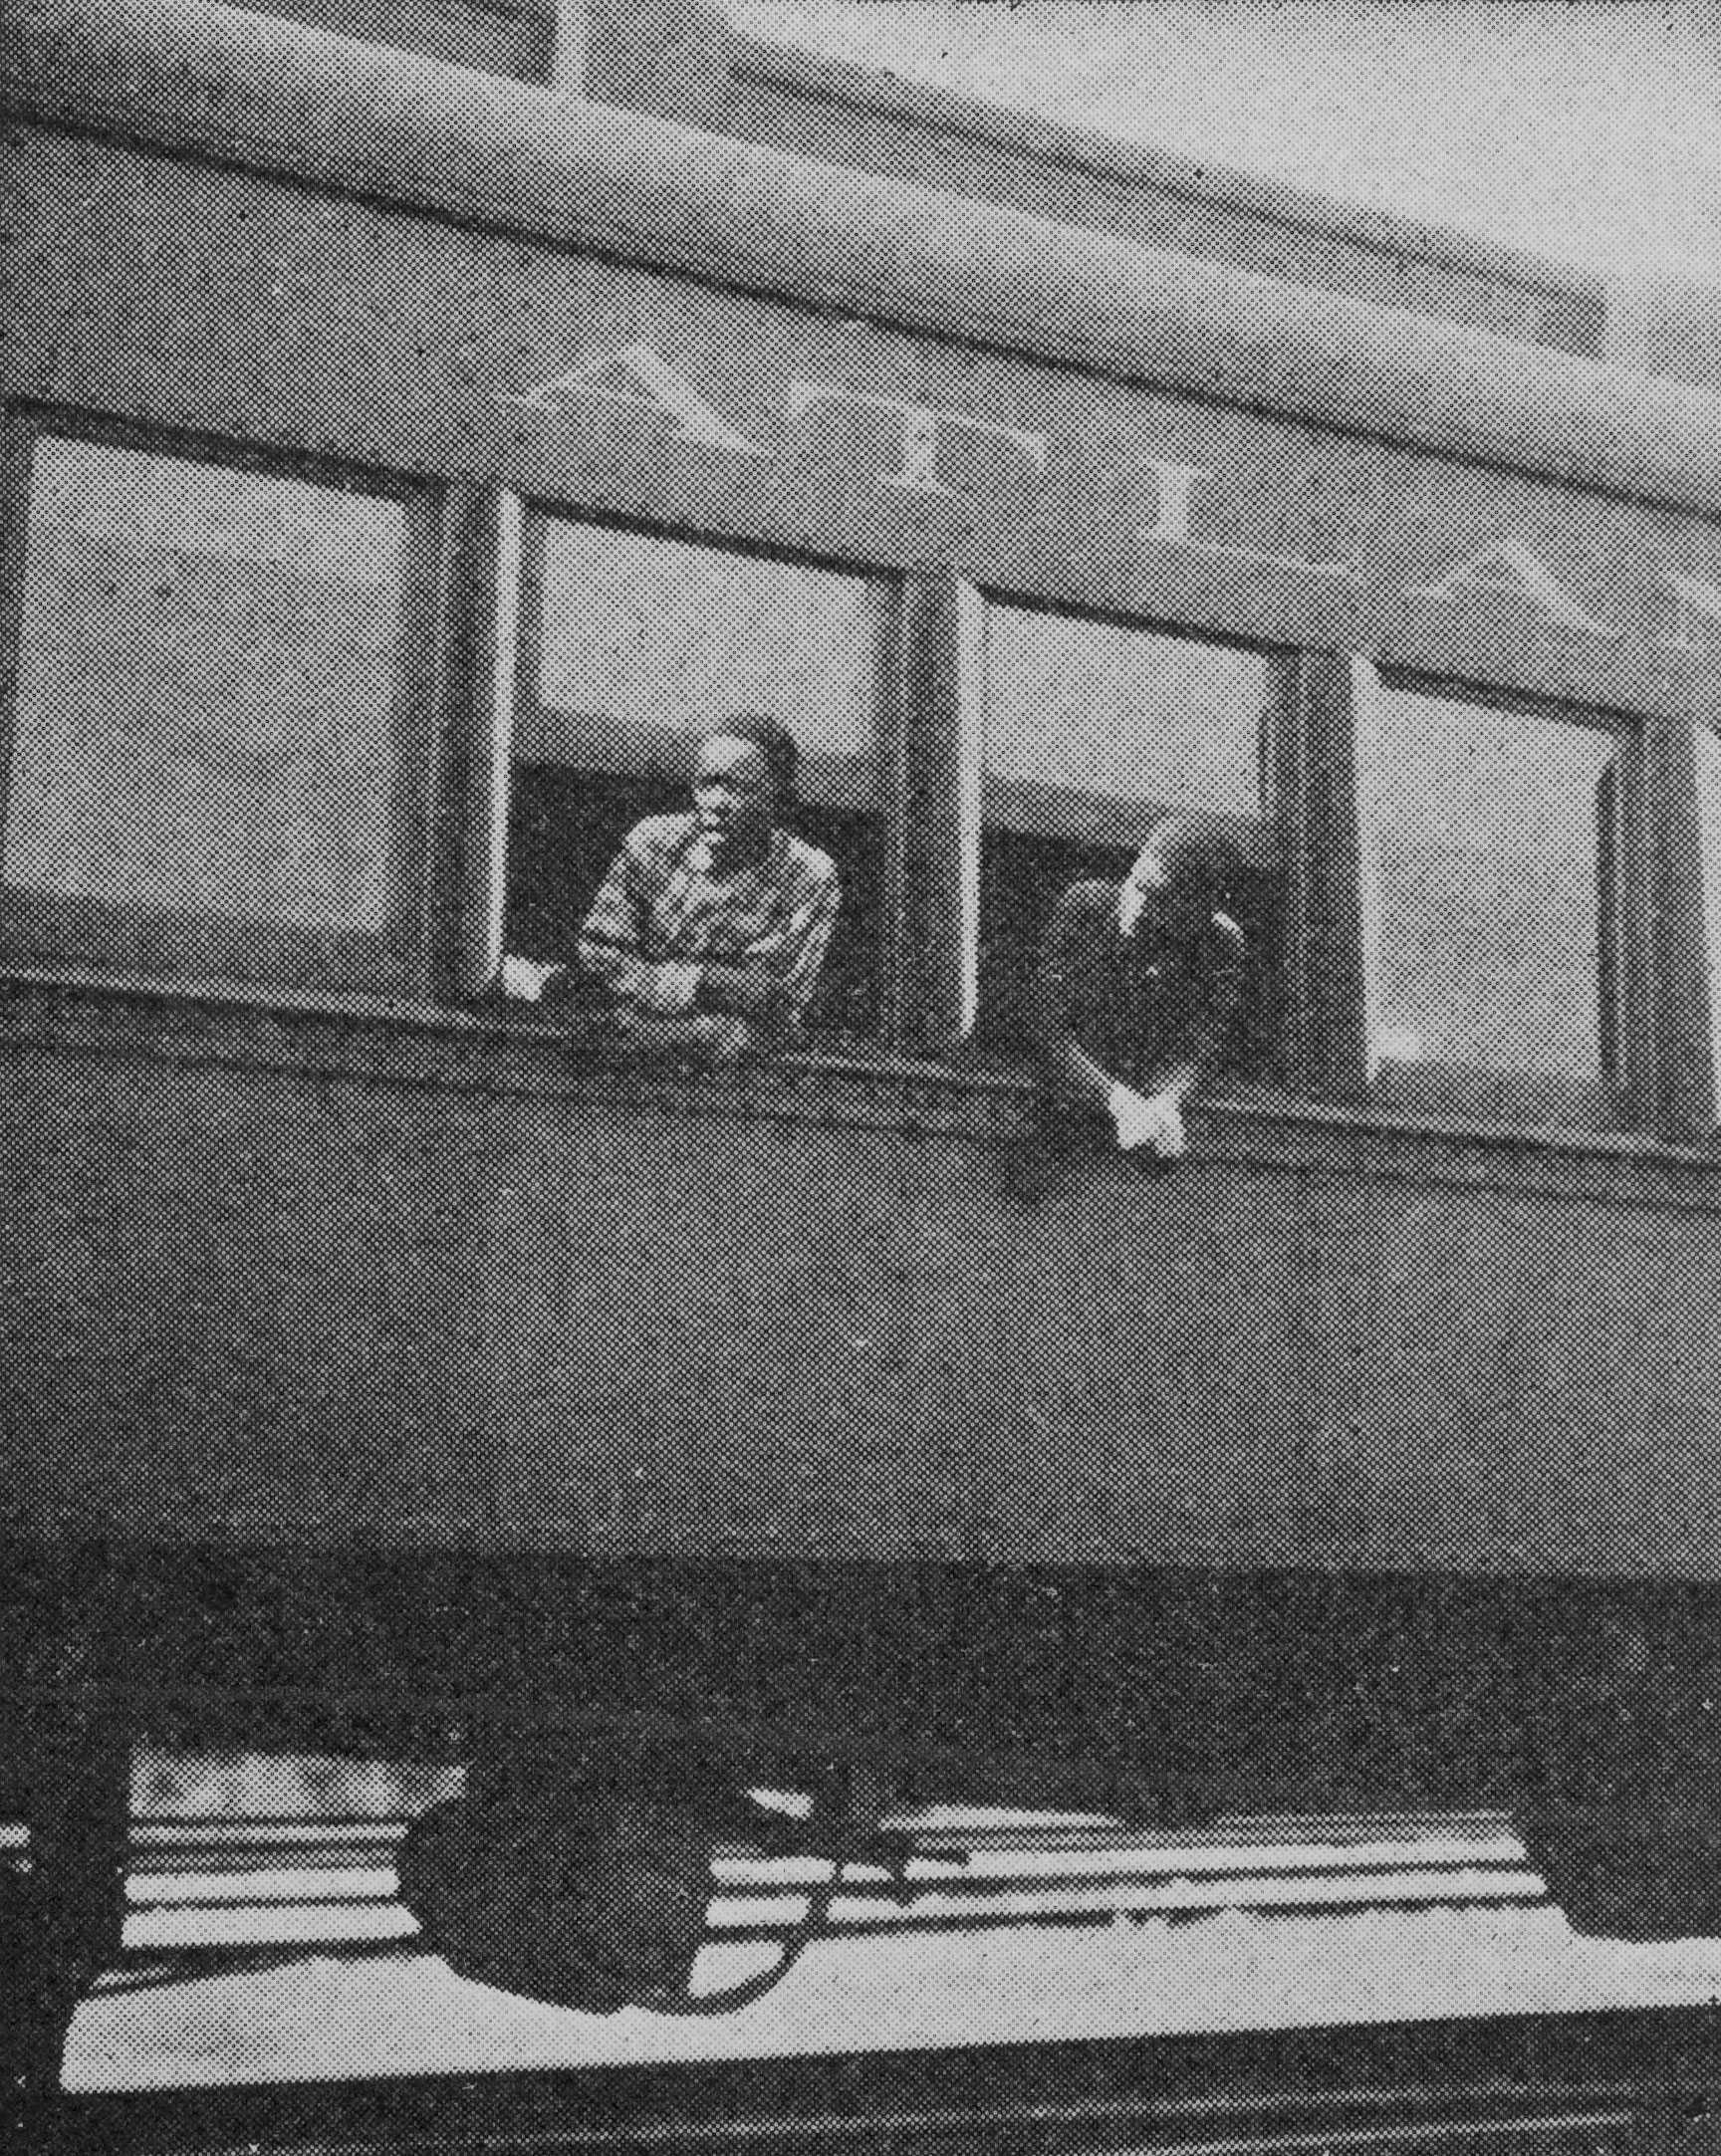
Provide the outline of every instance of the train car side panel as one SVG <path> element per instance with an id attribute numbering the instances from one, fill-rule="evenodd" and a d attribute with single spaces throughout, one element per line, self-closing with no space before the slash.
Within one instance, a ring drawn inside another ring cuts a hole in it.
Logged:
<path id="1" fill-rule="evenodd" d="M 869 1127 L 837 1079 L 811 1080 L 825 1107 L 721 1089 L 687 1100 L 597 1079 L 555 1082 L 534 1052 L 525 1083 L 356 1083 L 351 1076 L 18 1056 L 9 1091 L 8 1507 L 12 1528 L 211 1543 L 439 1545 L 588 1555 L 1262 1565 L 1714 1577 L 1721 1568 L 1721 1351 L 1706 1320 L 1721 1275 L 1714 1221 L 1693 1207 L 1636 1215 L 1593 1192 L 1482 1191 L 1222 1157 L 1226 1140 L 1161 1180 L 1111 1160 L 1076 1161 L 1033 1203 L 1011 1187 L 1012 1108 L 987 1129 Z"/>

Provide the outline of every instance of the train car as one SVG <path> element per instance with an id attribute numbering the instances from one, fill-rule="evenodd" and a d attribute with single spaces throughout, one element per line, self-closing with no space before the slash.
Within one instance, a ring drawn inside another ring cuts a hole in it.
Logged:
<path id="1" fill-rule="evenodd" d="M 1186 1824 L 1242 1807 L 1511 1805 L 1575 1924 L 1644 1936 L 1713 1929 L 1721 1541 L 1716 951 L 1721 934 L 1721 402 L 1584 359 L 192 0 L 36 0 L 8 9 L 0 644 L 4 1658 L 12 1802 L 34 1836 L 19 2011 L 55 2026 L 103 1950 L 132 1743 L 181 1731 L 281 1747 L 375 1740 L 472 1765 L 455 1869 L 474 1878 L 604 1790 L 588 1871 L 612 1875 L 641 1835 L 700 1863 L 700 1824 L 756 1785 L 812 1793 L 812 1832 L 870 1848 L 891 1797 L 936 1790 Z M 715 1073 L 622 1055 L 593 1013 L 508 1000 L 508 958 L 563 959 L 629 826 L 682 801 L 700 729 L 740 710 L 774 712 L 804 752 L 800 829 L 837 862 L 842 913 L 804 1044 Z M 1251 1015 L 1232 1070 L 1191 1107 L 1188 1158 L 1157 1175 L 1102 1144 L 1043 1161 L 1028 990 L 1052 904 L 1080 876 L 1120 877 L 1153 820 L 1178 803 L 1221 816 L 1241 847 Z M 637 1997 L 680 1935 L 662 1860 L 593 1995 Z"/>

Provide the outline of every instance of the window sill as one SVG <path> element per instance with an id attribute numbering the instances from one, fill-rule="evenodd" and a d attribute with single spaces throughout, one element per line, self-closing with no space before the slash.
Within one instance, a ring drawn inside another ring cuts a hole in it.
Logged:
<path id="1" fill-rule="evenodd" d="M 1635 1132 L 1469 1120 L 1371 1103 L 1353 1106 L 1314 1102 L 1267 1086 L 1238 1083 L 1204 1096 L 1191 1111 L 1192 1149 L 1198 1157 L 1384 1184 L 1417 1184 L 1490 1190 L 1531 1198 L 1567 1199 L 1656 1210 L 1712 1212 L 1721 1206 L 1721 1136 L 1676 1144 Z"/>
<path id="2" fill-rule="evenodd" d="M 897 1131 L 910 1138 L 999 1145 L 1017 1131 L 1035 1089 L 1024 1069 L 1003 1055 L 972 1052 L 955 1063 L 867 1052 L 864 1042 L 815 1040 L 807 1049 L 728 1074 L 657 1068 L 618 1057 L 587 1022 L 537 1017 L 529 1006 L 455 1008 L 381 997 L 268 992 L 67 975 L 11 966 L 0 970 L 0 1053 L 162 1063 L 406 1089 L 581 1100 L 626 1113 L 683 1113 L 723 1120 L 773 1120 Z M 1182 1174 L 1227 1167 L 1254 1175 L 1494 1189 L 1528 1197 L 1708 1213 L 1721 1206 L 1721 1133 L 1713 1142 L 1672 1145 L 1641 1134 L 1508 1125 L 1408 1115 L 1401 1109 L 1315 1103 L 1262 1083 L 1234 1082 L 1203 1096 L 1189 1109 L 1190 1155 Z M 1139 1170 L 1101 1153 L 1075 1170 L 1077 1178 Z"/>

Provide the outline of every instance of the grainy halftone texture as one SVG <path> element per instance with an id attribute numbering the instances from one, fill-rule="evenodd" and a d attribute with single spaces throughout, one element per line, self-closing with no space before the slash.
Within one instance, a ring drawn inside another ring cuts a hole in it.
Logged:
<path id="1" fill-rule="evenodd" d="M 1137 2042 L 1296 2030 L 1271 2071 L 1391 2092 L 1387 2059 L 1336 2032 L 1709 2002 L 1717 1985 L 1708 1743 L 1721 1666 L 1705 1594 L 1721 1546 L 1716 1222 L 1708 1168 L 1653 1136 L 1711 1088 L 1708 1033 L 1670 1076 L 1665 1022 L 1702 1002 L 1711 747 L 1687 787 L 1666 729 L 1559 698 L 1513 638 L 1505 694 L 1459 700 L 1442 655 L 1476 650 L 1465 605 L 1560 607 L 1677 525 L 1611 491 L 1399 446 L 1327 345 L 1326 430 L 1263 414 L 1225 368 L 1273 372 L 1242 329 L 1211 383 L 1109 379 L 1129 294 L 1067 326 L 1077 368 L 992 351 L 972 325 L 1006 300 L 975 265 L 960 339 L 877 324 L 843 220 L 789 235 L 793 305 L 627 268 L 629 200 L 597 262 L 508 231 L 518 180 L 499 155 L 461 215 L 389 214 L 358 184 L 301 189 L 76 143 L 56 216 L 92 245 L 88 173 L 110 172 L 118 209 L 208 203 L 123 290 L 173 362 L 137 356 L 108 294 L 87 381 L 71 335 L 30 453 L 4 868 L 7 947 L 46 966 L 9 1035 L 0 1349 L 29 1573 L 11 1632 L 48 1725 L 27 1801 L 41 1875 L 65 1861 L 77 1890 L 52 1905 L 19 1873 L 20 1932 L 54 1976 L 24 2010 L 52 2022 L 112 1956 L 120 1865 L 129 1865 L 123 1952 L 82 2015 L 68 2077 L 80 2089 L 676 2065 L 714 2116 L 757 2098 L 757 2061 L 1010 2049 L 1015 2122 L 1041 2087 L 1124 2089 L 1077 2124 L 1157 2131 Z M 450 913 L 500 905 L 504 947 L 561 959 L 622 832 L 682 798 L 685 742 L 729 691 L 797 732 L 813 776 L 796 823 L 838 861 L 845 901 L 812 1059 L 727 1074 L 668 1073 L 492 1003 L 430 1008 L 418 962 Z M 1164 807 L 1195 803 L 1248 828 L 1240 899 L 1260 999 L 1223 1111 L 1192 1109 L 1190 1157 L 1163 1173 L 1118 1159 L 1104 1120 L 1042 1117 L 1023 1018 L 1052 904 L 1080 876 L 1117 877 Z M 543 618 L 451 594 L 460 493 L 428 550 L 408 505 L 470 475 L 456 422 L 598 357 L 642 347 L 680 386 L 512 413 L 552 492 L 594 521 L 553 544 Z M 1436 314 L 1580 344 L 1588 293 L 1400 245 L 1210 206 L 1213 256 Z M 873 115 L 851 159 L 1165 244 L 1199 237 L 1163 186 Z M 1263 556 L 1318 622 L 1338 587 L 1465 573 L 1446 642 L 1377 613 L 1425 663 L 1386 691 L 1264 635 Z M 513 658 L 459 632 L 498 614 L 539 646 L 506 804 L 506 890 L 474 895 L 482 757 L 460 719 Z M 141 1724 L 128 1852 L 115 1799 L 41 1770 Z M 844 145 L 755 84 L 735 128 L 830 153 Z M 944 2092 L 938 2063 L 865 2083 L 904 2139 Z M 918 1039 L 917 1007 L 949 1015 L 957 946 L 977 964 L 973 1041 Z M 904 577 L 945 594 L 973 583 L 904 653 L 888 624 Z M 226 401 L 203 409 L 184 378 L 194 310 Z M 939 2133 L 994 2137 L 966 2066 Z M 1017 261 L 1049 280 L 1076 239 L 1049 223 Z M 790 1827 L 744 1794 L 762 1783 L 812 1797 Z M 251 295 L 255 352 L 219 318 L 228 292 Z M 1510 453 L 1559 462 L 1531 412 Z"/>

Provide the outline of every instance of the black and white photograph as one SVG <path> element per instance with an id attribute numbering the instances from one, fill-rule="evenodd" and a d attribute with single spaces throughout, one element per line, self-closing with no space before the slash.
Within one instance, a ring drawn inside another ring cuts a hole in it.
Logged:
<path id="1" fill-rule="evenodd" d="M 0 0 L 0 2146 L 30 2156 L 1704 2156 L 1721 2151 L 1721 5 L 1683 0 Z"/>

